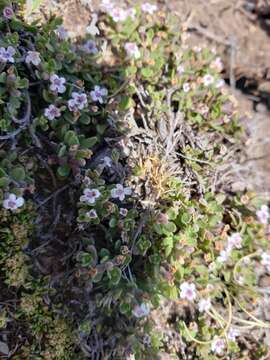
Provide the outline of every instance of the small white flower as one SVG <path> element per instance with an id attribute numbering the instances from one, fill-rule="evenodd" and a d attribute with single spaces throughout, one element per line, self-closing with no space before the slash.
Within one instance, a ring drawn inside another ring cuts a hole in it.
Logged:
<path id="1" fill-rule="evenodd" d="M 50 83 L 51 81 L 50 90 L 52 90 L 54 92 L 60 93 L 64 93 L 66 91 L 65 82 L 66 84 L 66 79 L 63 77 L 59 77 L 58 75 L 54 74 L 50 76 Z"/>
<path id="2" fill-rule="evenodd" d="M 77 103 L 76 102 L 74 98 L 73 99 L 69 99 L 68 102 L 68 107 L 71 112 L 75 112 L 78 111 Z"/>
<path id="3" fill-rule="evenodd" d="M 205 299 L 201 299 L 198 304 L 198 306 L 199 312 L 203 312 L 208 311 L 211 307 L 211 299 L 209 298 Z"/>
<path id="4" fill-rule="evenodd" d="M 129 43 L 131 42 L 127 43 L 126 43 L 124 47 L 129 57 L 137 59 L 140 58 L 141 55 L 138 47 L 135 43 Z"/>
<path id="5" fill-rule="evenodd" d="M 180 296 L 182 299 L 186 299 L 190 301 L 193 301 L 196 297 L 196 289 L 195 284 L 186 282 L 182 283 L 180 286 L 181 293 L 180 291 Z"/>
<path id="6" fill-rule="evenodd" d="M 74 103 L 76 107 L 80 110 L 82 110 L 87 104 L 87 95 L 84 93 L 82 93 L 72 92 L 72 99 L 69 100 L 74 100 Z M 74 106 L 72 101 L 72 103 L 69 104 L 70 107 Z"/>
<path id="7" fill-rule="evenodd" d="M 126 217 L 128 213 L 128 210 L 124 208 L 120 208 L 119 212 L 121 216 Z"/>
<path id="8" fill-rule="evenodd" d="M 110 168 L 112 165 L 112 159 L 110 157 L 106 156 L 102 159 L 103 166 L 108 167 Z"/>
<path id="9" fill-rule="evenodd" d="M 123 201 L 127 195 L 131 195 L 131 189 L 128 187 L 124 188 L 123 185 L 119 184 L 117 184 L 115 188 L 111 190 L 111 194 L 112 198 L 117 198 L 121 201 Z"/>
<path id="10" fill-rule="evenodd" d="M 57 27 L 55 31 L 56 34 L 60 40 L 67 40 L 69 36 L 69 35 L 68 31 L 63 27 L 65 26 L 60 25 L 58 26 Z"/>
<path id="11" fill-rule="evenodd" d="M 214 77 L 212 75 L 208 74 L 206 74 L 203 78 L 203 82 L 206 87 L 211 86 L 209 85 L 213 84 L 214 80 Z"/>
<path id="12" fill-rule="evenodd" d="M 228 261 L 229 257 L 230 257 L 231 249 L 224 249 L 226 250 L 222 250 L 216 260 L 221 263 L 223 263 L 227 261 Z"/>
<path id="13" fill-rule="evenodd" d="M 257 217 L 260 223 L 261 223 L 265 225 L 267 224 L 270 216 L 268 206 L 266 205 L 262 205 L 260 209 L 256 212 Z"/>
<path id="14" fill-rule="evenodd" d="M 130 8 L 125 11 L 126 13 L 127 18 L 129 17 L 133 20 L 134 20 L 136 15 L 136 10 L 134 8 Z"/>
<path id="15" fill-rule="evenodd" d="M 211 262 L 208 267 L 210 272 L 211 272 L 215 271 L 216 267 L 216 263 L 215 262 Z"/>
<path id="16" fill-rule="evenodd" d="M 210 67 L 211 65 L 211 68 L 213 68 L 220 72 L 223 70 L 224 66 L 220 57 L 218 57 L 211 63 Z"/>
<path id="17" fill-rule="evenodd" d="M 263 254 L 262 252 L 261 259 L 261 264 L 266 267 L 267 271 L 270 272 L 270 254 L 269 254 L 265 252 Z"/>
<path id="18" fill-rule="evenodd" d="M 83 180 L 83 184 L 88 185 L 89 185 L 93 182 L 92 181 L 88 176 L 85 176 Z"/>
<path id="19" fill-rule="evenodd" d="M 224 340 L 216 336 L 215 336 L 212 342 L 211 346 L 211 350 L 219 355 L 221 355 L 223 352 L 225 348 L 225 344 Z"/>
<path id="20" fill-rule="evenodd" d="M 6 6 L 3 10 L 3 16 L 7 19 L 12 19 L 14 16 L 14 12 L 11 6 Z"/>
<path id="21" fill-rule="evenodd" d="M 90 218 L 91 219 L 96 219 L 98 216 L 95 210 L 93 209 L 90 210 L 90 211 L 86 213 L 86 216 Z"/>
<path id="22" fill-rule="evenodd" d="M 112 18 L 114 22 L 121 22 L 126 20 L 128 16 L 127 12 L 123 9 L 119 7 L 115 7 L 108 11 L 109 14 Z"/>
<path id="23" fill-rule="evenodd" d="M 142 11 L 150 14 L 153 15 L 153 13 L 157 11 L 157 6 L 155 4 L 147 3 L 143 3 L 141 7 Z"/>
<path id="24" fill-rule="evenodd" d="M 90 92 L 91 96 L 93 100 L 93 101 L 98 102 L 102 104 L 104 103 L 104 99 L 108 94 L 108 90 L 106 88 L 96 85 L 94 88 L 94 90 Z"/>
<path id="25" fill-rule="evenodd" d="M 177 68 L 177 72 L 180 76 L 181 75 L 185 72 L 185 69 L 183 65 L 179 65 Z"/>
<path id="26" fill-rule="evenodd" d="M 115 6 L 112 1 L 113 0 L 102 0 L 101 5 L 102 8 L 106 11 L 111 11 L 114 7 Z"/>
<path id="27" fill-rule="evenodd" d="M 56 118 L 61 116 L 61 112 L 60 109 L 55 106 L 56 105 L 51 104 L 48 108 L 45 109 L 44 113 L 45 117 L 49 119 L 50 120 L 54 120 Z"/>
<path id="28" fill-rule="evenodd" d="M 96 42 L 93 40 L 89 40 L 82 46 L 82 50 L 87 53 L 90 54 L 96 55 L 98 52 L 97 45 L 96 47 Z"/>
<path id="29" fill-rule="evenodd" d="M 190 84 L 188 83 L 184 83 L 183 86 L 183 91 L 186 93 L 190 91 Z"/>
<path id="30" fill-rule="evenodd" d="M 90 204 L 94 204 L 96 201 L 101 195 L 101 194 L 98 189 L 93 189 L 85 188 L 83 192 L 84 195 L 81 196 L 80 199 L 81 202 L 85 202 Z"/>
<path id="31" fill-rule="evenodd" d="M 6 209 L 12 210 L 16 210 L 18 208 L 24 205 L 24 201 L 25 202 L 23 197 L 18 197 L 14 194 L 12 193 L 10 193 L 7 198 L 3 201 L 3 207 Z"/>
<path id="32" fill-rule="evenodd" d="M 27 55 L 25 59 L 25 62 L 28 64 L 32 63 L 33 65 L 37 66 L 39 65 L 41 61 L 40 57 L 40 53 L 35 51 L 28 51 Z"/>
<path id="33" fill-rule="evenodd" d="M 217 89 L 224 87 L 225 83 L 224 79 L 220 79 L 216 81 L 215 86 Z"/>
<path id="34" fill-rule="evenodd" d="M 202 50 L 202 48 L 198 46 L 196 46 L 193 48 L 196 53 L 200 53 Z"/>
<path id="35" fill-rule="evenodd" d="M 241 249 L 242 247 L 242 238 L 240 234 L 239 233 L 236 233 L 232 234 L 232 235 L 228 237 L 228 249 L 232 249 L 234 248 Z"/>
<path id="36" fill-rule="evenodd" d="M 133 308 L 132 312 L 135 317 L 140 318 L 148 316 L 150 312 L 150 309 L 148 304 L 143 303 L 139 305 L 137 305 Z"/>
<path id="37" fill-rule="evenodd" d="M 2 47 L 0 49 L 0 62 L 8 62 L 13 63 L 15 62 L 14 57 L 16 51 L 12 46 L 8 46 L 8 48 L 6 49 Z"/>
<path id="38" fill-rule="evenodd" d="M 236 336 L 237 338 L 240 334 L 238 330 L 231 327 L 228 332 L 227 336 L 229 340 L 235 342 L 236 338 Z"/>

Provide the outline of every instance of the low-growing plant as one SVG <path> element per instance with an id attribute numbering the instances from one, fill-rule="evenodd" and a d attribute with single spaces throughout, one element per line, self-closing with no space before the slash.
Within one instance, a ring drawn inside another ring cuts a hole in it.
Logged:
<path id="1" fill-rule="evenodd" d="M 222 63 L 213 50 L 189 47 L 184 27 L 179 33 L 178 22 L 149 3 L 136 8 L 124 7 L 104 1 L 97 32 L 72 43 L 59 18 L 52 17 L 44 24 L 28 24 L 19 17 L 16 7 L 5 1 L 1 1 L 0 52 L 0 138 L 3 142 L 0 154 L 1 237 L 0 252 L 1 276 L 4 298 L 0 308 L 0 329 L 11 334 L 17 325 L 20 336 L 19 345 L 6 353 L 16 358 L 39 359 L 156 359 L 163 350 L 173 358 L 216 359 L 227 356 L 233 359 L 256 354 L 257 358 L 267 355 L 267 347 L 263 342 L 270 325 L 261 315 L 262 295 L 266 294 L 260 283 L 270 269 L 270 260 L 267 227 L 269 217 L 268 208 L 250 193 L 236 195 L 225 191 L 222 166 L 235 156 L 243 133 L 239 125 L 233 100 L 220 75 Z M 151 312 L 163 306 L 166 299 L 181 307 L 172 325 L 179 341 L 178 348 L 171 346 L 165 332 L 158 329 Z M 249 329 L 260 329 L 260 337 L 251 339 L 252 347 L 243 350 L 243 340 Z M 11 338 L 6 336 L 8 346 L 14 345 Z"/>

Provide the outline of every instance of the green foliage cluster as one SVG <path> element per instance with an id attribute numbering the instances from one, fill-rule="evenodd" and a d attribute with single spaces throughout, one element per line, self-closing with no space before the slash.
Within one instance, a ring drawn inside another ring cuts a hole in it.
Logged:
<path id="1" fill-rule="evenodd" d="M 59 19 L 53 17 L 44 25 L 27 24 L 5 7 L 12 5 L 0 1 L 2 14 L 0 22 L 0 139 L 3 143 L 0 150 L 0 188 L 1 212 L 0 239 L 1 292 L 5 295 L 0 308 L 0 324 L 10 352 L 15 345 L 7 335 L 16 331 L 22 334 L 19 346 L 13 355 L 15 359 L 156 359 L 161 351 L 169 351 L 168 341 L 151 316 L 151 310 L 158 309 L 167 299 L 181 305 L 184 310 L 176 316 L 173 327 L 186 345 L 185 355 L 201 359 L 216 359 L 229 355 L 234 359 L 242 357 L 240 337 L 251 328 L 269 329 L 269 323 L 253 314 L 260 304 L 259 280 L 269 272 L 270 260 L 267 232 L 268 209 L 252 194 L 227 194 L 217 176 L 218 167 L 234 155 L 234 144 L 240 141 L 241 131 L 232 97 L 225 89 L 220 76 L 222 65 L 213 50 L 188 47 L 184 30 L 179 34 L 176 21 L 159 11 L 155 16 L 140 8 L 130 9 L 129 15 L 118 21 L 111 9 L 100 15 L 99 26 L 101 32 L 94 40 L 92 35 L 73 44 L 66 36 Z M 253 339 L 256 356 L 265 356 L 267 349 L 263 342 Z M 52 271 L 39 264 L 44 258 L 58 261 Z M 182 353 L 172 348 L 170 356 L 180 358 Z"/>

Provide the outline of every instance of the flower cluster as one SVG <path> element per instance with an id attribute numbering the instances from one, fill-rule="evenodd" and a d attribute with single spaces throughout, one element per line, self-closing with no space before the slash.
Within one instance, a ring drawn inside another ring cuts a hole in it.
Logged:
<path id="1" fill-rule="evenodd" d="M 19 196 L 18 198 L 15 194 L 10 193 L 7 197 L 3 202 L 3 206 L 5 209 L 12 210 L 12 211 L 17 209 L 23 206 L 25 201 L 24 202 L 24 198 Z"/>

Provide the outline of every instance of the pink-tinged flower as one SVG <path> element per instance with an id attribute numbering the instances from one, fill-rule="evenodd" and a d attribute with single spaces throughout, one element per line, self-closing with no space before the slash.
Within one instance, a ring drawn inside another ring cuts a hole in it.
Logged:
<path id="1" fill-rule="evenodd" d="M 12 19 L 14 16 L 14 12 L 11 6 L 6 6 L 3 10 L 3 16 L 7 19 Z"/>
<path id="2" fill-rule="evenodd" d="M 224 66 L 220 57 L 218 57 L 211 63 L 210 67 L 215 69 L 220 72 L 223 70 Z"/>
<path id="3" fill-rule="evenodd" d="M 95 219 L 99 217 L 98 216 L 95 210 L 93 209 L 90 210 L 90 211 L 86 213 L 86 216 L 91 219 Z"/>
<path id="4" fill-rule="evenodd" d="M 129 43 L 131 42 L 127 43 L 126 43 L 124 47 L 129 57 L 137 59 L 140 58 L 141 55 L 138 47 L 135 43 Z"/>
<path id="5" fill-rule="evenodd" d="M 65 26 L 60 25 L 58 26 L 57 27 L 55 31 L 56 34 L 60 40 L 67 40 L 69 36 L 69 35 L 68 31 L 63 27 Z"/>
<path id="6" fill-rule="evenodd" d="M 208 115 L 209 111 L 209 107 L 205 104 L 200 104 L 198 107 L 198 111 L 201 115 L 205 116 Z"/>
<path id="7" fill-rule="evenodd" d="M 93 182 L 92 181 L 88 176 L 85 176 L 83 180 L 83 184 L 88 185 L 89 185 Z"/>
<path id="8" fill-rule="evenodd" d="M 53 120 L 56 118 L 60 117 L 61 116 L 61 112 L 59 108 L 58 109 L 55 105 L 51 104 L 48 108 L 45 109 L 44 114 L 46 118 L 52 121 Z"/>
<path id="9" fill-rule="evenodd" d="M 14 57 L 16 51 L 12 46 L 8 46 L 8 48 L 6 49 L 2 47 L 0 49 L 0 61 L 3 62 L 8 62 L 13 63 L 15 62 Z"/>
<path id="10" fill-rule="evenodd" d="M 213 84 L 214 80 L 214 77 L 212 75 L 208 74 L 206 74 L 203 78 L 203 82 L 206 87 L 207 87 Z"/>
<path id="11" fill-rule="evenodd" d="M 130 8 L 126 10 L 125 11 L 127 18 L 129 17 L 133 20 L 134 20 L 136 15 L 136 10 L 134 8 Z"/>
<path id="12" fill-rule="evenodd" d="M 111 194 L 112 198 L 117 198 L 121 201 L 122 201 L 126 198 L 124 197 L 132 194 L 131 189 L 128 187 L 124 188 L 123 185 L 119 184 L 117 184 L 115 188 L 111 190 Z"/>
<path id="13" fill-rule="evenodd" d="M 236 233 L 232 234 L 232 235 L 228 237 L 228 249 L 232 249 L 234 248 L 241 249 L 242 247 L 242 238 L 240 234 L 239 233 Z"/>
<path id="14" fill-rule="evenodd" d="M 212 352 L 214 352 L 218 354 L 219 355 L 221 355 L 224 351 L 225 347 L 225 343 L 224 340 L 216 336 L 215 336 L 212 342 L 211 347 Z"/>
<path id="15" fill-rule="evenodd" d="M 87 104 L 87 95 L 84 93 L 82 93 L 72 92 L 72 99 L 68 100 L 74 100 L 74 102 L 74 103 L 72 102 L 71 107 L 74 106 L 74 104 L 75 103 L 75 106 L 80 110 L 82 110 Z"/>
<path id="16" fill-rule="evenodd" d="M 266 205 L 262 205 L 260 209 L 256 212 L 257 217 L 260 223 L 264 224 L 265 226 L 268 223 L 269 217 L 270 216 L 268 206 Z"/>
<path id="17" fill-rule="evenodd" d="M 78 109 L 75 99 L 74 98 L 69 100 L 68 101 L 68 107 L 71 112 L 75 112 L 79 110 Z"/>
<path id="18" fill-rule="evenodd" d="M 92 96 L 93 101 L 98 102 L 102 104 L 104 103 L 104 99 L 108 94 L 108 90 L 106 88 L 96 85 L 94 88 L 94 90 L 90 92 L 91 98 Z"/>
<path id="19" fill-rule="evenodd" d="M 215 86 L 218 90 L 219 89 L 223 87 L 224 87 L 225 83 L 224 79 L 220 79 L 216 81 Z"/>
<path id="20" fill-rule="evenodd" d="M 80 197 L 80 201 L 83 202 L 89 203 L 90 204 L 94 204 L 96 201 L 101 195 L 101 193 L 96 189 L 91 189 L 85 188 L 83 192 L 84 195 Z"/>
<path id="21" fill-rule="evenodd" d="M 270 272 L 270 254 L 269 254 L 265 252 L 263 254 L 262 252 L 261 259 L 261 264 L 266 267 L 267 271 Z"/>
<path id="22" fill-rule="evenodd" d="M 113 9 L 115 5 L 112 1 L 113 0 L 102 0 L 101 2 L 101 6 L 105 11 L 109 11 Z"/>
<path id="23" fill-rule="evenodd" d="M 141 7 L 142 11 L 147 13 L 153 15 L 153 13 L 157 11 L 157 6 L 155 4 L 147 3 L 143 3 Z"/>
<path id="24" fill-rule="evenodd" d="M 6 209 L 12 210 L 16 210 L 18 208 L 23 206 L 25 201 L 23 197 L 18 197 L 14 194 L 10 193 L 12 194 L 8 194 L 8 196 L 3 202 L 3 207 Z"/>
<path id="25" fill-rule="evenodd" d="M 63 77 L 59 77 L 58 75 L 54 74 L 50 76 L 50 83 L 51 81 L 50 90 L 52 90 L 54 92 L 60 93 L 64 93 L 66 90 L 66 85 L 65 87 L 66 79 Z"/>
<path id="26" fill-rule="evenodd" d="M 158 213 L 157 219 L 157 223 L 160 224 L 164 224 L 162 225 L 168 224 L 169 220 L 169 218 L 167 214 L 165 213 L 160 213 L 159 215 Z"/>
<path id="27" fill-rule="evenodd" d="M 41 61 L 40 57 L 40 53 L 35 51 L 28 51 L 27 55 L 25 59 L 25 62 L 28 64 L 32 63 L 33 65 L 37 66 L 39 65 Z"/>
<path id="28" fill-rule="evenodd" d="M 238 337 L 240 335 L 239 331 L 236 329 L 231 327 L 228 332 L 227 336 L 229 340 L 235 342 L 237 336 Z"/>
<path id="29" fill-rule="evenodd" d="M 97 45 L 96 47 L 96 42 L 93 40 L 89 40 L 82 46 L 82 50 L 87 53 L 90 54 L 96 55 L 98 52 Z"/>
<path id="30" fill-rule="evenodd" d="M 135 306 L 132 311 L 133 315 L 138 318 L 147 317 L 149 315 L 150 311 L 149 305 L 147 304 L 143 303 L 139 305 L 137 305 Z"/>
<path id="31" fill-rule="evenodd" d="M 211 299 L 209 298 L 205 299 L 201 299 L 198 304 L 199 313 L 200 312 L 205 312 L 209 310 L 210 310 L 211 306 Z"/>
<path id="32" fill-rule="evenodd" d="M 195 284 L 186 282 L 182 283 L 180 286 L 181 293 L 180 291 L 180 296 L 182 299 L 186 299 L 190 301 L 191 301 L 195 300 L 196 296 L 196 289 Z"/>
<path id="33" fill-rule="evenodd" d="M 124 208 L 120 208 L 119 212 L 121 216 L 126 217 L 128 213 L 128 210 Z"/>
<path id="34" fill-rule="evenodd" d="M 113 7 L 109 12 L 109 14 L 112 18 L 114 22 L 122 22 L 126 20 L 128 16 L 127 12 L 123 9 L 119 7 Z"/>
<path id="35" fill-rule="evenodd" d="M 184 83 L 183 86 L 183 91 L 186 93 L 190 91 L 190 84 L 188 83 Z"/>
<path id="36" fill-rule="evenodd" d="M 177 68 L 177 72 L 180 76 L 181 75 L 185 72 L 185 69 L 183 65 L 179 65 Z"/>

